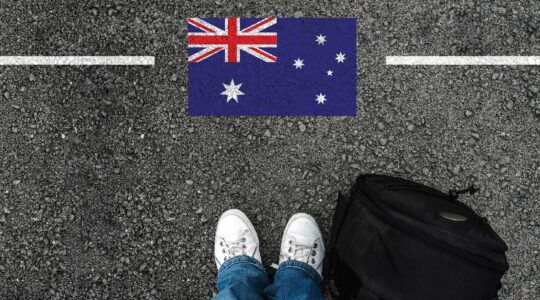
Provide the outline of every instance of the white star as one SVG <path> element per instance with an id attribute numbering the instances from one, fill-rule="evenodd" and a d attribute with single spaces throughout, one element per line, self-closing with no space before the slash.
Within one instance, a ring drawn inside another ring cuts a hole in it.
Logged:
<path id="1" fill-rule="evenodd" d="M 332 76 L 333 75 L 333 71 L 331 70 L 329 70 L 325 73 L 327 73 L 327 76 Z"/>
<path id="2" fill-rule="evenodd" d="M 324 36 L 321 34 L 317 36 L 316 37 L 316 41 L 318 45 L 324 45 L 324 44 L 326 41 L 326 36 Z"/>
<path id="3" fill-rule="evenodd" d="M 323 103 L 327 100 L 325 95 L 321 93 L 320 94 L 315 96 L 317 97 L 316 100 L 318 104 L 323 104 L 325 104 Z"/>
<path id="4" fill-rule="evenodd" d="M 246 95 L 241 91 L 240 90 L 241 85 L 242 87 L 242 83 L 235 85 L 234 81 L 235 80 L 231 79 L 231 83 L 228 85 L 224 83 L 223 84 L 224 88 L 225 86 L 225 91 L 222 92 L 221 95 L 226 95 L 227 97 L 227 104 L 231 99 L 234 100 L 237 104 L 238 102 L 238 96 L 242 95 Z"/>
<path id="5" fill-rule="evenodd" d="M 303 60 L 302 60 L 299 58 L 295 60 L 293 66 L 295 66 L 296 69 L 301 69 L 304 65 Z"/>
<path id="6" fill-rule="evenodd" d="M 343 63 L 345 60 L 345 54 L 344 54 L 340 52 L 339 54 L 336 54 L 336 58 L 334 59 L 336 59 L 338 63 Z"/>

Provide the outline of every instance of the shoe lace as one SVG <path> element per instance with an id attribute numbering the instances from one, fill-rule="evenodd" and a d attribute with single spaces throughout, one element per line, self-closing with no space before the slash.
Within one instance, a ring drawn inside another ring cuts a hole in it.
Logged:
<path id="1" fill-rule="evenodd" d="M 244 230 L 246 231 L 241 232 L 240 236 L 238 239 L 229 241 L 223 241 L 224 244 L 222 245 L 227 252 L 228 259 L 229 258 L 235 256 L 241 255 L 245 255 L 246 253 L 246 244 L 245 246 L 246 239 L 245 235 L 250 231 L 248 230 Z"/>
<path id="2" fill-rule="evenodd" d="M 289 247 L 288 251 L 289 255 L 289 259 L 302 261 L 307 263 L 312 255 L 313 251 L 313 243 L 308 244 L 296 241 L 294 239 L 290 239 L 292 240 L 289 240 Z"/>

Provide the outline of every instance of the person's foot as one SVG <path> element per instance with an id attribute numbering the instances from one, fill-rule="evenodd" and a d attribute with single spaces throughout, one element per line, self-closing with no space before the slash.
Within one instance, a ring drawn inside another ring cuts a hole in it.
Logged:
<path id="1" fill-rule="evenodd" d="M 294 260 L 306 263 L 312 267 L 322 276 L 323 262 L 325 251 L 321 232 L 314 218 L 308 214 L 302 213 L 297 213 L 290 218 L 286 226 L 282 239 L 280 250 L 280 256 L 279 263 L 289 260 Z"/>
<path id="2" fill-rule="evenodd" d="M 215 259 L 218 270 L 224 262 L 229 259 L 236 256 L 243 255 L 249 256 L 261 262 L 261 258 L 259 248 L 259 240 L 256 232 L 252 224 L 246 215 L 241 211 L 237 209 L 230 209 L 223 213 L 218 221 L 215 238 Z"/>

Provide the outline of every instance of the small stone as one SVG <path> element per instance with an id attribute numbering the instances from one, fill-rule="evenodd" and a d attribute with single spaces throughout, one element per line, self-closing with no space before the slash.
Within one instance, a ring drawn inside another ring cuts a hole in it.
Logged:
<path id="1" fill-rule="evenodd" d="M 459 165 L 457 165 L 453 167 L 451 171 L 453 175 L 458 175 L 460 171 L 460 169 L 461 169 Z"/>
<path id="2" fill-rule="evenodd" d="M 32 82 L 36 80 L 36 78 L 34 74 L 30 74 L 29 77 L 29 81 L 31 81 Z"/>
<path id="3" fill-rule="evenodd" d="M 300 122 L 299 121 L 299 126 L 298 124 L 300 132 L 304 132 L 306 129 L 306 125 L 304 123 Z"/>
<path id="4" fill-rule="evenodd" d="M 379 140 L 380 144 L 384 146 L 385 145 L 387 144 L 387 139 L 385 138 L 380 138 Z"/>
<path id="5" fill-rule="evenodd" d="M 377 125 L 377 127 L 380 129 L 378 130 L 382 130 L 386 127 L 385 126 L 382 122 L 378 122 Z"/>
<path id="6" fill-rule="evenodd" d="M 193 180 L 188 179 L 184 181 L 186 182 L 185 183 L 189 185 L 192 185 L 194 183 Z"/>
<path id="7" fill-rule="evenodd" d="M 208 220 L 208 218 L 207 217 L 203 215 L 200 220 L 202 223 L 206 223 Z"/>
<path id="8" fill-rule="evenodd" d="M 170 212 L 165 209 L 162 210 L 162 211 L 165 221 L 170 222 L 174 221 L 176 218 L 170 214 L 172 213 Z"/>
<path id="9" fill-rule="evenodd" d="M 422 173 L 426 176 L 430 175 L 429 174 L 429 169 L 425 167 L 423 168 L 422 169 Z"/>
<path id="10" fill-rule="evenodd" d="M 506 156 L 502 157 L 499 161 L 499 164 L 503 165 L 508 164 L 509 164 L 511 160 L 510 156 Z"/>
<path id="11" fill-rule="evenodd" d="M 301 11 L 297 11 L 294 13 L 294 17 L 296 18 L 300 18 L 304 16 L 304 13 Z"/>
<path id="12" fill-rule="evenodd" d="M 477 133 L 473 132 L 471 135 L 475 140 L 479 140 L 480 139 L 480 135 Z"/>
<path id="13" fill-rule="evenodd" d="M 264 134 L 266 137 L 270 137 L 271 135 L 271 134 L 270 130 L 266 130 Z"/>
<path id="14" fill-rule="evenodd" d="M 120 169 L 118 168 L 114 168 L 113 171 L 114 174 L 119 174 L 120 173 Z"/>
<path id="15" fill-rule="evenodd" d="M 0 223 L 5 223 L 6 219 L 4 215 L 0 215 Z"/>
<path id="16" fill-rule="evenodd" d="M 5 207 L 4 206 L 3 211 L 5 214 L 9 214 L 12 212 L 8 209 L 10 208 Z"/>
<path id="17" fill-rule="evenodd" d="M 14 179 L 16 180 L 13 180 L 12 184 L 13 182 L 13 185 L 17 185 L 21 183 L 21 180 L 18 179 Z"/>
<path id="18" fill-rule="evenodd" d="M 203 208 L 201 207 L 199 207 L 196 211 L 195 213 L 197 214 L 201 214 L 203 212 Z"/>
<path id="19" fill-rule="evenodd" d="M 492 9 L 493 12 L 496 13 L 502 14 L 506 14 L 506 8 L 502 7 L 493 6 Z"/>
<path id="20" fill-rule="evenodd" d="M 147 264 L 146 263 L 142 263 L 139 267 L 139 271 L 142 271 L 146 268 Z"/>
<path id="21" fill-rule="evenodd" d="M 263 220 L 263 216 L 260 214 L 258 214 L 256 218 L 258 222 L 262 222 Z"/>
<path id="22" fill-rule="evenodd" d="M 414 130 L 415 126 L 413 124 L 409 124 L 407 127 L 407 130 L 411 132 Z"/>
<path id="23" fill-rule="evenodd" d="M 506 108 L 508 109 L 512 109 L 514 105 L 515 104 L 511 101 L 510 101 L 506 104 Z"/>
<path id="24" fill-rule="evenodd" d="M 361 166 L 360 165 L 355 163 L 356 164 L 351 164 L 350 167 L 354 169 L 361 169 Z"/>
<path id="25" fill-rule="evenodd" d="M 465 113 L 466 118 L 467 117 L 471 117 L 473 114 L 473 112 L 469 110 L 466 110 Z"/>
<path id="26" fill-rule="evenodd" d="M 189 133 L 193 133 L 194 132 L 194 128 L 193 127 L 189 127 L 188 130 Z"/>
<path id="27" fill-rule="evenodd" d="M 170 79 L 172 80 L 170 81 L 176 82 L 177 80 L 177 74 L 176 73 L 172 75 Z"/>
<path id="28" fill-rule="evenodd" d="M 533 94 L 537 94 L 539 92 L 539 88 L 536 86 L 530 86 L 529 89 Z"/>
<path id="29" fill-rule="evenodd" d="M 18 131 L 19 131 L 17 127 L 12 127 L 11 131 L 13 132 L 11 133 L 18 133 Z"/>

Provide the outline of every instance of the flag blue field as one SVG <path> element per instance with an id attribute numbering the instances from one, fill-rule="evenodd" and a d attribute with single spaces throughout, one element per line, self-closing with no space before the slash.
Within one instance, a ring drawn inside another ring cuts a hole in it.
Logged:
<path id="1" fill-rule="evenodd" d="M 356 116 L 356 20 L 350 18 L 191 18 L 188 21 L 188 53 L 189 57 L 188 76 L 188 113 L 192 116 Z"/>

